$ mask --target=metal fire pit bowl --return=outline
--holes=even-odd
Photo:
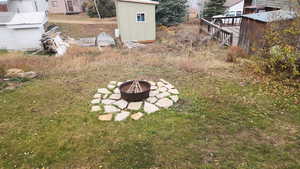
[[[121,98],[129,102],[135,102],[144,100],[148,98],[149,96],[151,85],[151,84],[145,81],[139,81],[140,85],[142,89],[142,92],[138,93],[129,93],[127,92],[130,87],[133,83],[133,81],[127,81],[129,82],[124,82],[124,83],[120,85],[119,89],[121,94]]]

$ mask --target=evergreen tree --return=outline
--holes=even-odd
[[[225,0],[211,0],[206,4],[205,5],[203,13],[203,17],[207,19],[211,19],[213,16],[218,15],[224,14],[225,10],[225,7],[223,6],[225,2]]]
[[[97,6],[100,13],[101,17],[112,17],[116,16],[116,13],[115,4],[113,0],[97,0]],[[90,0],[88,4],[88,9],[87,14],[91,17],[98,17],[97,10],[96,12],[95,6],[93,0]]]
[[[157,6],[156,11],[156,18],[157,24],[161,24],[166,26],[170,26],[175,25],[181,23],[185,21],[185,17],[187,14],[187,0],[159,0],[160,4]]]

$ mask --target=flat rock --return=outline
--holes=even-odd
[[[20,73],[24,73],[25,72],[21,69],[13,68],[12,69],[8,69],[6,72],[6,75],[4,76],[9,77],[18,77],[19,72]]]
[[[123,82],[118,82],[117,85],[118,87],[122,85]]]
[[[120,112],[120,109],[117,108],[111,105],[107,105],[103,107],[105,108],[104,109],[105,113],[113,113]]]
[[[165,81],[167,80],[161,79],[159,80],[165,84],[169,84],[169,82]]]
[[[149,97],[147,100],[148,102],[153,104],[154,103],[158,100],[156,97]]]
[[[104,99],[103,101],[102,99],[102,104],[103,104],[107,105],[112,104],[116,102],[115,100],[108,99]]]
[[[157,86],[160,87],[166,86],[165,85],[165,84],[161,82],[157,82]]]
[[[27,72],[20,73],[19,72],[18,77],[32,79],[37,77],[39,75],[35,72],[31,71]]]
[[[179,94],[179,91],[176,89],[171,89],[167,91],[170,93],[173,94]]]
[[[99,99],[93,99],[91,102],[91,104],[99,104],[101,100]]]
[[[116,114],[115,119],[115,121],[122,121],[126,119],[130,114],[130,112],[125,111],[121,111],[123,112]]]
[[[112,90],[112,89],[116,88],[116,85],[109,84],[107,87],[107,88]]]
[[[106,95],[102,95],[102,99],[107,99],[109,95],[110,94],[104,94]]]
[[[127,109],[132,110],[139,110],[141,107],[143,102],[130,102]]]
[[[98,118],[99,120],[104,121],[111,121],[113,116],[112,114],[107,114],[103,115],[100,115]]]
[[[153,113],[159,110],[159,108],[153,104],[146,102],[145,101],[144,107],[144,111],[149,114],[152,113]]]
[[[173,95],[169,97],[174,101],[172,102],[176,102],[175,103],[179,100],[179,97],[176,95]]]
[[[155,86],[156,84],[156,83],[152,81],[147,81],[152,85],[150,86]]]
[[[106,88],[100,88],[99,90],[98,88],[98,93],[105,94],[110,94],[111,92]]]
[[[113,94],[108,98],[115,100],[117,100],[121,99],[121,94]]]
[[[143,113],[139,112],[137,113],[136,113],[132,115],[131,116],[131,117],[133,120],[137,120],[141,119],[144,115]]]
[[[97,94],[94,95],[94,98],[97,99],[101,99],[102,95],[97,93]]]
[[[168,84],[164,86],[169,89],[173,89],[175,87],[171,84]]]
[[[168,88],[164,87],[161,87],[158,89],[160,92],[164,92],[168,91]]]
[[[159,94],[159,91],[157,90],[152,90],[154,91],[150,91],[149,96],[152,97],[153,97]]]
[[[121,109],[125,109],[127,107],[128,103],[128,102],[124,100],[120,100],[118,101],[114,103],[112,103]]]
[[[92,112],[96,112],[101,111],[101,107],[99,106],[92,106],[91,111]]]
[[[163,98],[171,95],[169,94],[171,93],[165,92],[159,94],[155,97],[159,98]]]
[[[113,92],[116,94],[120,94],[120,92],[119,88],[115,88]]]
[[[151,85],[151,89],[150,87],[151,90],[155,90],[159,88],[156,86]]]
[[[113,85],[117,85],[117,82],[115,81],[110,81],[110,84]]]
[[[164,108],[168,108],[173,105],[173,101],[167,98],[163,98],[159,100],[158,101],[156,104],[158,106]]]

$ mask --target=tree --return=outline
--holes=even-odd
[[[225,2],[225,0],[211,0],[205,5],[203,13],[203,17],[207,19],[211,19],[213,16],[218,15],[224,14],[225,10],[225,7],[223,6]]]
[[[97,5],[99,12],[102,18],[103,17],[112,17],[116,16],[116,13],[115,4],[113,0],[96,0]],[[88,4],[88,10],[87,14],[91,17],[98,17],[98,14],[94,4],[94,1],[92,0],[90,0]]]
[[[156,11],[156,18],[157,24],[161,24],[166,26],[170,26],[175,25],[181,23],[185,21],[185,17],[187,14],[187,0],[159,0],[160,4],[157,6]]]

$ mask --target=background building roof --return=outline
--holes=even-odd
[[[264,12],[251,14],[243,15],[243,17],[255,20],[262,22],[267,22],[265,23],[271,22],[283,20],[287,20],[296,18],[296,13],[289,11],[279,10],[275,10],[277,11]]]
[[[238,3],[244,1],[242,0],[226,0],[226,1],[223,6],[226,7],[230,7],[235,5],[238,4]]]

